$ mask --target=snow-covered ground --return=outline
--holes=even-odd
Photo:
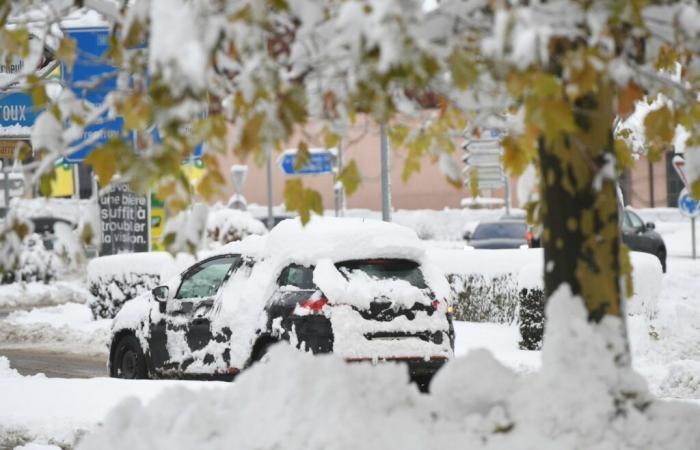
[[[191,390],[218,389],[229,384],[220,382],[173,381],[165,380],[144,380],[130,381],[106,378],[84,379],[70,379],[50,378],[40,375],[23,377],[10,367],[11,362],[0,356],[0,448],[10,448],[28,441],[34,441],[45,444],[50,443],[66,446],[74,446],[78,438],[101,422],[112,408],[127,398],[134,397],[146,403],[168,388],[185,386]]]
[[[647,380],[651,392],[660,397],[700,400],[700,296],[696,292],[700,282],[700,260],[690,260],[690,224],[673,209],[639,210],[645,221],[655,221],[657,230],[664,236],[669,253],[668,273],[664,275],[656,315],[652,317],[642,314],[629,317],[627,325],[631,343],[634,368]],[[72,445],[83,431],[104,420],[108,411],[123,399],[133,396],[147,403],[166,387],[180,385],[180,391],[172,391],[174,396],[187,395],[181,388],[222,387],[220,383],[174,382],[135,382],[105,379],[83,380],[48,379],[40,377],[19,377],[6,367],[7,362],[0,360],[0,392],[4,393],[0,413],[0,446],[23,442],[27,438],[36,438],[40,441]],[[10,307],[70,303],[15,312],[0,321],[0,346],[24,346],[30,343],[48,349],[106,356],[106,344],[110,320],[94,321],[84,303],[87,293],[78,283],[70,282],[49,285],[0,286],[0,307],[6,305]],[[457,322],[456,327],[456,356],[462,356],[475,349],[486,348],[503,364],[519,372],[536,373],[542,366],[541,352],[518,350],[518,325]],[[423,234],[443,241],[430,243],[434,248],[459,248],[462,244],[458,240],[465,223],[473,223],[485,216],[498,217],[497,213],[479,211],[477,215],[437,211],[427,215],[405,213],[401,220],[429,228]],[[448,230],[437,231],[431,229],[441,216],[442,212],[450,217]]]
[[[29,311],[16,311],[9,314],[4,320],[0,321],[0,346],[7,348],[24,348],[31,347],[67,353],[74,353],[107,357],[109,332],[112,321],[107,319],[94,320],[91,310],[86,304],[68,303],[60,305],[33,309]]]
[[[27,308],[62,304],[67,303],[85,303],[89,297],[89,293],[81,281],[77,280],[67,281],[57,281],[47,285],[40,282],[18,283],[6,285],[0,285],[0,311],[6,311],[18,308]]]

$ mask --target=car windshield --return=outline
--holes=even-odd
[[[478,225],[473,235],[472,239],[525,239],[527,230],[527,224],[524,222],[493,222],[491,223],[485,223]]]
[[[397,259],[370,259],[368,260],[357,260],[338,263],[336,266],[346,278],[352,272],[359,271],[363,272],[372,278],[380,280],[398,279],[407,281],[412,285],[421,289],[426,287],[425,281],[419,264],[413,261]]]

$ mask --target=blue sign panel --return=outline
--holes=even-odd
[[[287,152],[282,155],[278,161],[281,170],[287,175],[319,175],[333,172],[334,160],[334,155],[329,151],[311,151],[309,160],[306,165],[297,170],[294,169],[297,154],[292,152]]]
[[[686,187],[681,192],[679,196],[678,205],[680,211],[682,215],[692,218],[697,217],[700,213],[700,201],[694,200],[690,195]]]
[[[27,127],[31,127],[34,123],[37,115],[34,109],[32,98],[30,94],[23,92],[10,92],[8,93],[0,93],[0,126],[7,127],[12,126]]]
[[[105,55],[109,48],[109,38],[110,32],[108,28],[102,27],[98,28],[82,28],[65,30],[66,34],[76,42],[76,57],[74,65],[70,68],[64,65],[62,69],[64,80],[79,98],[83,98],[95,103],[101,103],[108,92],[116,89],[116,68],[111,65]]]
[[[97,28],[80,28],[64,30],[66,34],[76,42],[76,59],[72,68],[63,65],[62,70],[65,83],[72,89],[76,96],[96,104],[102,103],[108,93],[116,88],[117,70],[109,62],[105,55],[109,47],[109,29],[105,27]],[[90,125],[85,129],[81,138],[70,144],[80,149],[64,159],[71,163],[80,163],[96,148],[104,144],[112,137],[120,135],[123,123],[121,118],[108,119],[106,112],[100,122]],[[125,139],[132,140],[128,134]]]

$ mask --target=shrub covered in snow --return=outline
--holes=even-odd
[[[18,281],[31,282],[39,282],[48,283],[56,279],[57,272],[61,270],[62,265],[60,260],[53,252],[46,249],[41,238],[38,234],[29,234],[23,241],[16,271],[6,271],[0,274],[0,279],[2,284],[10,284]]]
[[[88,286],[92,297],[88,304],[96,318],[113,318],[120,309],[124,303],[157,286],[167,277],[173,274],[175,262],[170,254],[165,252],[151,252],[147,253],[134,253],[106,256],[93,259],[88,265]]]
[[[266,233],[267,229],[261,221],[254,218],[250,212],[224,208],[210,212],[207,221],[206,233],[209,242],[223,245],[234,241],[238,241],[250,235],[261,235]]]
[[[520,348],[526,350],[538,350],[541,348],[544,330],[545,314],[545,302],[544,291],[540,288],[522,288],[519,293],[520,304],[519,315],[519,329],[521,337],[519,344]]]
[[[518,296],[512,274],[507,273],[494,275],[486,275],[478,273],[466,273],[464,274],[449,274],[448,278],[453,298],[454,316],[456,320],[478,322],[511,323],[517,319]]]

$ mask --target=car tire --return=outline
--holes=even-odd
[[[666,263],[667,257],[665,248],[662,247],[657,251],[656,255],[660,261],[662,268],[663,273],[666,273]]]
[[[139,341],[134,335],[130,334],[123,337],[117,342],[110,366],[110,376],[115,378],[130,379],[144,379],[148,378],[148,374],[145,357]]]
[[[252,351],[250,361],[248,365],[249,367],[259,362],[264,362],[266,361],[265,357],[267,354],[270,347],[278,342],[271,338],[269,339],[264,339],[257,341]]]

